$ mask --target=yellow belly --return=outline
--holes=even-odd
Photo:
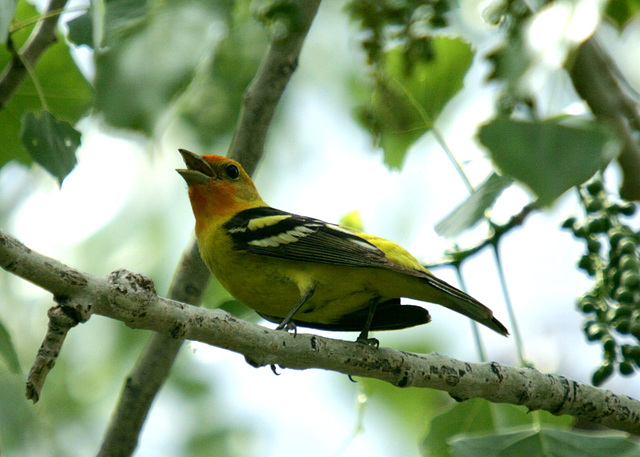
[[[381,270],[368,269],[311,263],[295,262],[283,259],[234,251],[225,243],[200,250],[203,259],[214,275],[232,296],[261,314],[280,318],[284,318],[299,302],[304,294],[310,289],[314,289],[314,294],[296,314],[296,320],[328,324],[336,321],[344,315],[366,308],[374,297],[385,299],[400,297],[387,294],[390,289],[396,289],[389,282],[394,280],[392,272]]]

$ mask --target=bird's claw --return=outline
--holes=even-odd
[[[297,328],[296,324],[290,321],[286,323],[283,322],[276,327],[276,330],[283,330],[287,332],[293,332],[294,337],[297,336]]]
[[[379,340],[375,338],[370,338],[362,336],[359,336],[355,342],[360,343],[374,348],[378,348],[379,346]]]

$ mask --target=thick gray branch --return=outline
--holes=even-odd
[[[399,387],[426,387],[445,391],[458,400],[481,397],[490,401],[523,405],[532,410],[543,409],[557,415],[568,414],[615,429],[640,434],[640,401],[560,376],[542,373],[532,367],[514,368],[494,363],[467,363],[438,354],[415,354],[305,334],[294,335],[271,330],[238,319],[221,310],[204,309],[156,296],[150,279],[121,269],[104,278],[92,277],[32,251],[4,232],[0,230],[0,266],[58,295],[62,292],[94,297],[93,313],[120,320],[132,328],[152,330],[172,338],[199,341],[242,354],[254,366],[277,364],[285,368],[299,369],[318,368],[383,380]],[[33,274],[44,269],[51,271],[45,278]],[[82,284],[72,283],[78,277],[85,278]]]

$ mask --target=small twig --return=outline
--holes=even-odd
[[[19,54],[15,54],[8,65],[5,69],[0,77],[0,110],[5,106],[18,88],[28,73],[25,64],[33,68],[43,52],[57,40],[56,30],[59,14],[52,14],[52,12],[63,9],[68,0],[51,0],[46,10],[43,12],[42,19],[32,33],[29,39],[22,49]]]
[[[511,217],[507,223],[500,225],[491,223],[492,232],[473,247],[461,250],[456,248],[447,252],[443,258],[431,264],[425,266],[426,268],[431,269],[447,266],[452,266],[461,265],[467,259],[475,255],[485,248],[492,245],[497,245],[502,237],[511,230],[523,224],[525,220],[532,212],[538,208],[536,201],[528,204],[517,214]]]
[[[527,364],[524,352],[524,346],[523,342],[515,314],[515,311],[510,296],[499,251],[498,242],[492,244],[493,250],[494,260],[497,270],[501,288],[507,310],[510,325],[510,329],[514,337],[518,363],[522,366]]]
[[[301,333],[296,336],[284,332],[272,330],[238,319],[219,309],[204,309],[156,296],[151,280],[141,275],[119,270],[105,278],[93,277],[65,267],[74,273],[68,276],[56,276],[53,282],[32,274],[57,262],[31,250],[0,229],[0,267],[11,266],[13,272],[53,292],[75,288],[77,293],[93,297],[93,313],[120,320],[132,328],[156,331],[172,338],[198,341],[242,354],[258,366],[277,364],[283,368],[300,369],[319,368],[351,375],[378,379],[400,387],[418,387],[444,390],[458,401],[479,397],[495,402],[523,405],[530,410],[545,410],[557,415],[567,414],[615,429],[640,435],[640,401],[561,376],[543,373],[531,367],[515,368],[495,363],[468,363],[437,354],[415,354]],[[88,281],[78,289],[70,284],[71,278],[82,276]]]
[[[623,181],[620,193],[622,197],[628,200],[640,201],[640,141],[632,132],[640,130],[640,103],[623,89],[620,81],[621,73],[612,60],[600,46],[594,36],[580,45],[575,54],[575,58],[569,72],[573,84],[578,94],[586,101],[594,115],[606,124],[612,125],[616,130],[619,137],[623,142],[623,150],[618,160],[623,172]]]
[[[42,344],[38,352],[27,379],[26,386],[26,398],[36,403],[39,399],[42,388],[49,372],[53,369],[68,331],[79,323],[77,319],[59,305],[49,309],[48,314],[49,322],[47,332]]]

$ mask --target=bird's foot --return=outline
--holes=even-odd
[[[296,324],[291,321],[286,322],[286,321],[281,322],[276,328],[276,330],[283,330],[287,332],[292,332],[295,338],[296,335],[297,337],[297,328]]]
[[[365,335],[361,335],[357,338],[356,342],[359,343],[364,344],[371,347],[378,348],[379,346],[379,340],[375,338],[369,338]]]

